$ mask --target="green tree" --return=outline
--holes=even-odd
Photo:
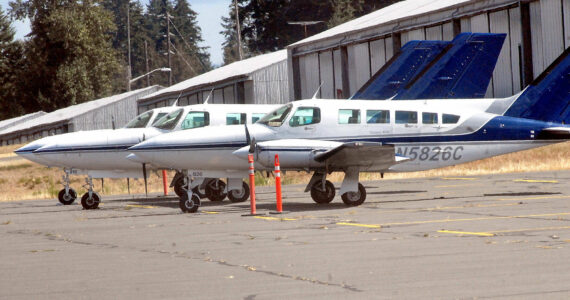
[[[235,13],[236,13],[234,1],[231,1],[229,8],[229,17],[222,17],[222,23],[223,31],[219,32],[224,36],[224,42],[222,43],[223,51],[223,64],[229,64],[239,60],[239,53],[236,22]],[[240,26],[243,27],[244,20],[244,16],[243,3],[247,0],[238,0],[238,10],[240,13],[239,21],[240,19]],[[242,34],[242,48],[243,58],[247,58],[251,56],[250,52]]]
[[[0,120],[10,118],[24,113],[24,108],[18,98],[18,86],[22,78],[20,75],[25,59],[22,55],[23,51],[23,44],[14,40],[14,36],[15,32],[11,25],[9,18],[0,6]]]
[[[12,14],[18,18],[29,17],[31,24],[31,31],[25,51],[26,61],[26,67],[23,76],[26,80],[22,88],[22,97],[27,106],[26,111],[32,111],[40,109],[50,111],[63,107],[107,96],[112,93],[112,81],[119,68],[116,51],[112,47],[110,34],[115,28],[110,13],[101,6],[99,1],[91,0],[78,1],[70,0],[55,0],[47,2],[42,0],[33,0],[25,1],[20,0],[11,3]]]

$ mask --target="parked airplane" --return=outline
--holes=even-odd
[[[81,203],[85,209],[97,208],[101,198],[93,189],[92,178],[138,178],[142,177],[146,180],[147,176],[146,165],[144,161],[139,161],[134,157],[127,159],[127,148],[147,139],[166,132],[189,129],[211,125],[227,124],[228,125],[252,123],[279,105],[232,105],[202,104],[183,107],[170,107],[171,112],[149,127],[139,128],[133,128],[129,127],[116,130],[96,130],[87,132],[60,135],[55,141],[51,141],[34,150],[32,154],[36,160],[42,161],[47,166],[64,168],[65,174],[65,188],[60,193],[59,201],[65,204],[71,204],[75,199],[76,193],[69,186],[68,174],[87,174],[86,183],[89,191],[82,196]],[[28,156],[31,147],[27,145],[20,149],[16,150],[16,154]]]
[[[366,200],[366,190],[358,181],[360,172],[401,172],[434,169],[570,140],[570,126],[565,125],[570,119],[570,47],[524,91],[512,97],[501,99],[461,100],[371,101],[306,100],[296,101],[283,106],[268,114],[254,125],[228,128],[201,128],[188,132],[176,132],[160,135],[128,149],[156,166],[184,168],[189,181],[196,187],[204,177],[227,177],[229,185],[237,185],[248,173],[247,154],[254,153],[257,170],[272,170],[274,154],[279,154],[281,169],[315,171],[306,189],[316,203],[329,203],[335,196],[334,185],[326,179],[327,174],[337,171],[346,173],[340,189],[343,202],[348,205],[360,205]],[[196,212],[200,204],[200,198],[189,189],[187,194],[180,198],[180,208],[185,212]],[[526,116],[537,117],[530,120]]]
[[[505,36],[504,34],[492,34],[464,33],[455,38],[453,42],[431,41],[412,41],[405,45],[400,53],[372,78],[370,83],[366,85],[366,91],[371,92],[391,86],[391,97],[399,93],[405,94],[414,91],[418,97],[423,97],[417,92],[432,87],[444,96],[452,92],[458,84],[476,82],[481,85],[476,87],[472,84],[468,88],[462,89],[457,93],[465,97],[477,97],[483,94],[488,84]],[[90,201],[101,197],[92,191],[92,178],[116,177],[138,178],[142,176],[146,180],[146,163],[135,156],[130,156],[128,161],[124,160],[124,150],[142,139],[149,138],[161,133],[182,129],[181,121],[171,129],[159,128],[149,128],[142,130],[92,131],[85,135],[81,133],[71,139],[69,135],[58,136],[58,140],[43,139],[20,148],[15,152],[45,165],[63,167],[66,173],[64,177],[65,187],[59,194],[60,203],[70,204],[76,199],[76,192],[69,188],[69,173],[88,173],[87,183],[90,191],[84,195],[88,204],[83,207],[90,208],[97,207],[99,201]],[[210,177],[200,186],[206,191],[203,193],[197,188],[193,191],[202,197],[206,196],[215,201],[224,200],[227,190],[224,182]],[[247,186],[243,185],[231,190],[229,197],[231,201],[242,201],[246,199]],[[179,196],[185,193],[183,188],[185,176],[178,172],[171,183]],[[228,123],[222,111],[215,109],[212,113],[221,114],[210,118],[214,121],[210,125]],[[454,73],[442,76],[441,71],[453,63]],[[257,113],[267,113],[275,107],[266,106]],[[174,113],[170,120],[181,117],[187,112],[180,114]],[[441,87],[441,80],[454,83]],[[423,75],[428,81],[417,80],[419,75]],[[234,113],[241,110],[228,106]],[[194,106],[197,111],[202,110],[202,106]],[[216,105],[208,108],[220,107]]]

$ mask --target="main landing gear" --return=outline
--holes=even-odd
[[[329,204],[334,198],[336,193],[334,185],[330,181],[326,180],[326,173],[315,172],[305,190],[306,193],[310,190],[311,197],[313,201],[319,204]],[[346,173],[341,190],[350,190],[349,186],[357,184],[358,191],[347,191],[341,194],[341,198],[344,203],[349,206],[357,206],[363,204],[366,198],[366,191],[363,185],[357,181],[358,179],[358,172],[352,172],[346,172]]]
[[[203,183],[191,189],[194,194],[198,195],[200,199],[208,198],[212,201],[223,201],[227,195],[230,201],[234,203],[246,201],[249,197],[249,186],[247,183],[243,182],[241,190],[234,189],[226,193],[226,183],[223,181],[218,179],[206,178]],[[172,185],[177,196],[180,197],[187,193],[187,184],[183,183],[188,179],[180,173],[180,175],[177,175],[173,181]]]
[[[83,186],[89,191],[83,195],[81,199],[81,203],[84,209],[88,210],[90,209],[94,209],[98,208],[100,201],[100,197],[97,193],[93,191],[93,183],[92,178],[93,177],[89,176],[86,179],[86,184]]]
[[[65,174],[64,176],[63,174],[64,189],[60,190],[58,194],[58,199],[61,204],[66,205],[70,205],[77,199],[77,195],[76,191],[69,186],[70,182],[69,175],[70,171],[66,169],[64,170]]]

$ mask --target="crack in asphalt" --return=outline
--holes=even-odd
[[[222,266],[244,269],[244,270],[271,276],[325,286],[338,287],[353,292],[364,292],[354,286],[344,283],[337,283],[329,282],[313,278],[288,274],[274,271],[259,269],[252,265],[231,263],[221,259],[213,258],[208,256],[196,257],[183,252],[175,251],[175,252],[163,250],[149,249],[140,249],[132,247],[124,247],[130,250],[135,250],[144,253],[167,254],[175,257],[201,261],[211,263],[215,263]],[[119,245],[104,243],[97,243],[74,240],[70,238],[66,238],[61,235],[48,232],[44,232],[39,230],[27,230],[23,229],[21,230],[8,231],[7,233],[11,234],[28,235],[37,236],[54,241],[70,243],[76,245],[91,246],[109,249],[117,249],[122,247]]]

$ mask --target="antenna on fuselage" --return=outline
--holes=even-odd
[[[322,80],[319,86],[315,92],[312,98],[310,99],[317,99],[317,95],[320,91],[323,84],[324,84],[324,80],[323,82]]]
[[[203,104],[208,104],[208,100],[209,101],[211,96],[212,96],[214,89],[211,89],[210,93],[209,94]]]
[[[178,104],[178,102],[183,92],[180,92],[179,96],[177,97],[172,106],[172,107],[176,107]]]

